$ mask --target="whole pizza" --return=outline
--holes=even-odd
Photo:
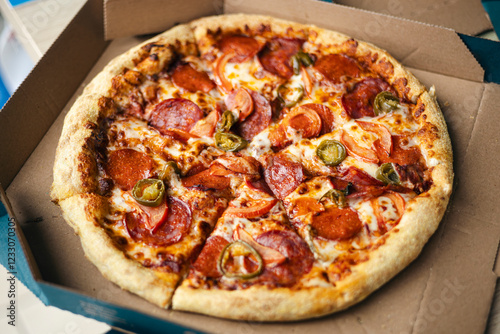
[[[445,122],[434,97],[418,80],[386,52],[370,44],[328,30],[263,16],[237,14],[204,18],[174,28],[147,41],[111,61],[84,90],[67,115],[55,158],[52,200],[60,206],[64,217],[79,236],[86,255],[109,280],[161,307],[202,313],[225,318],[267,321],[288,321],[320,316],[341,310],[365,298],[414,260],[437,227],[445,211],[452,188],[452,153]]]

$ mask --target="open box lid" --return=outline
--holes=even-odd
[[[48,301],[59,307],[66,307],[62,297],[67,292],[84,295],[86,300],[72,311],[111,322],[104,311],[117,305],[128,310],[128,315],[138,311],[151,317],[211,332],[238,332],[285,333],[293,330],[314,332],[336,330],[340,332],[426,332],[431,328],[437,332],[480,332],[484,329],[496,279],[492,272],[498,245],[500,207],[495,204],[496,187],[500,184],[500,173],[491,173],[491,166],[499,166],[498,156],[488,152],[500,152],[500,142],[488,139],[497,137],[500,114],[494,112],[500,98],[500,86],[482,83],[483,71],[454,31],[371,13],[347,7],[309,0],[247,1],[230,0],[206,7],[203,0],[183,0],[161,7],[165,14],[181,7],[189,19],[219,13],[244,12],[266,14],[302,22],[315,23],[380,45],[401,60],[428,86],[434,84],[449,127],[455,152],[456,189],[447,215],[419,258],[405,270],[366,300],[346,311],[330,316],[304,322],[266,324],[242,323],[180,312],[164,311],[106,281],[84,257],[77,237],[62,219],[58,208],[50,203],[48,192],[52,177],[52,163],[64,116],[83,86],[113,57],[137,43],[141,38],[128,37],[118,38],[109,44],[103,40],[102,3],[98,0],[91,0],[83,8],[0,113],[0,141],[9,144],[0,146],[0,157],[14,164],[0,171],[0,180],[5,187],[33,255],[29,257],[30,263],[41,271],[34,277],[45,290],[55,292]],[[106,25],[127,23],[136,8],[131,4],[133,10],[122,8],[123,17],[106,16]],[[156,0],[146,0],[141,3],[146,14]],[[165,30],[177,22],[174,17],[164,22]],[[126,0],[108,0],[105,4],[120,3],[125,7]],[[114,307],[113,318],[123,315]],[[371,30],[375,26],[379,27],[378,34]],[[159,27],[146,27],[152,32]],[[449,52],[442,52],[444,44]]]
[[[334,2],[358,8],[399,17],[430,24],[450,28],[460,33],[476,35],[486,31],[492,29],[492,25],[484,8],[480,0],[462,0],[444,1],[426,0],[412,1],[390,0],[379,0],[375,1],[365,0],[334,0]]]

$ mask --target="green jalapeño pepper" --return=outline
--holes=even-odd
[[[230,110],[226,110],[221,117],[221,118],[218,123],[216,128],[216,132],[228,132],[232,126],[233,126],[236,121],[234,115]]]
[[[280,85],[277,90],[277,94],[278,98],[282,103],[285,107],[290,108],[294,106],[303,98],[304,94],[304,88],[301,86],[294,88],[288,88],[284,85]]]
[[[232,278],[249,279],[253,278],[261,274],[264,268],[264,262],[261,256],[252,246],[245,242],[241,240],[237,240],[225,246],[218,260],[217,265],[219,271],[226,277]],[[256,270],[252,272],[246,273],[239,270],[234,271],[230,271],[225,268],[229,259],[235,256],[252,256],[258,261],[258,266]]]
[[[303,51],[299,51],[296,55],[297,59],[305,66],[307,67],[313,65],[314,61],[313,60],[309,54]]]
[[[384,163],[377,169],[376,174],[376,178],[381,181],[387,184],[398,185],[402,184],[401,183],[399,176],[396,171],[392,163]]]
[[[391,93],[387,91],[382,91],[375,97],[373,105],[374,112],[376,116],[393,111],[397,109],[399,105],[399,99]]]
[[[132,191],[132,195],[135,200],[140,204],[147,206],[154,207],[159,206],[162,202],[165,192],[165,187],[163,181],[158,179],[142,179],[136,183]]]
[[[229,133],[221,132],[215,133],[215,143],[217,147],[227,152],[235,152],[240,150],[246,147],[248,143],[245,139],[239,136]]]
[[[165,180],[172,172],[180,175],[181,173],[180,169],[175,161],[168,161],[163,168],[158,178],[161,180]]]
[[[340,190],[336,189],[331,189],[325,193],[320,199],[320,202],[323,198],[327,198],[331,200],[337,207],[343,209],[346,205],[346,195],[345,191]]]
[[[316,150],[316,154],[322,161],[325,165],[330,166],[335,166],[341,163],[345,159],[347,154],[345,148],[343,144],[336,140],[323,140],[318,146]]]

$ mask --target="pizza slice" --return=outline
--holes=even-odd
[[[235,319],[261,319],[267,316],[275,319],[294,318],[294,312],[290,305],[301,296],[293,296],[307,285],[309,279],[317,275],[313,269],[314,257],[307,244],[295,232],[290,226],[283,205],[270,192],[265,183],[260,180],[251,182],[247,180],[241,184],[236,193],[236,198],[230,202],[224,214],[220,217],[214,230],[191,268],[187,277],[175,292],[172,305],[174,309],[191,311]],[[302,310],[298,309],[296,313],[300,314]]]

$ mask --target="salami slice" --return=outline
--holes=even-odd
[[[191,66],[189,63],[179,63],[174,69],[172,73],[172,79],[175,85],[184,89],[188,91],[193,92],[201,91],[207,93],[211,90],[216,87],[215,83],[211,80],[206,72],[199,71]]]
[[[348,239],[360,232],[363,226],[357,212],[349,208],[341,209],[337,207],[332,207],[317,215],[313,215],[312,225],[318,236],[330,240],[341,240]]]
[[[380,78],[370,78],[366,78],[359,82],[354,86],[353,90],[343,95],[342,102],[344,108],[351,118],[357,119],[365,116],[374,117],[373,102],[378,93],[385,91],[394,91],[387,82]]]
[[[169,129],[173,128],[188,132],[198,121],[204,117],[202,110],[193,102],[189,100],[181,98],[174,98],[163,101],[155,106],[150,115],[149,124],[159,130],[164,135],[168,134]]]
[[[264,69],[269,72],[286,79],[290,79],[293,75],[293,70],[291,62],[291,57],[295,55],[300,50],[304,40],[293,38],[284,38],[279,37],[269,40],[259,54],[259,59]]]
[[[200,254],[194,263],[193,266],[194,269],[203,275],[207,277],[216,278],[222,276],[222,273],[218,269],[217,263],[222,252],[225,246],[230,243],[224,238],[220,236],[211,236],[207,241]]]
[[[253,137],[265,129],[270,125],[272,118],[272,110],[270,104],[264,96],[254,91],[251,91],[250,94],[253,100],[254,106],[254,110],[243,122],[238,124],[235,128],[237,133],[250,142],[253,138]]]
[[[139,180],[149,177],[153,168],[154,164],[153,160],[146,154],[132,149],[123,149],[119,150],[116,150],[110,153],[108,159],[106,166],[106,172],[121,189],[126,191],[132,189]]]
[[[317,71],[321,73],[325,78],[336,84],[344,82],[352,78],[357,78],[361,74],[361,70],[356,60],[353,59],[348,56],[339,54],[330,54],[320,58],[315,62],[314,67]]]
[[[305,177],[301,163],[293,161],[284,154],[278,154],[273,157],[271,162],[264,171],[265,180],[276,197],[282,200],[293,191],[304,181]]]
[[[125,223],[130,236],[136,241],[141,241],[152,246],[163,246],[173,244],[180,241],[188,231],[191,224],[191,211],[187,204],[176,198],[167,196],[168,213],[166,221],[153,232],[149,229],[148,229],[146,221],[149,218],[142,212],[130,212],[125,215]]]
[[[283,255],[286,259],[284,262],[273,267],[266,266],[265,270],[259,278],[260,282],[267,282],[281,286],[290,286],[296,283],[302,276],[310,271],[314,260],[314,256],[305,242],[297,235],[291,231],[275,230],[271,230],[261,234],[256,238],[256,242],[266,247],[274,249]]]
[[[222,37],[218,44],[220,49],[223,53],[227,54],[231,53],[235,55],[228,61],[230,62],[241,63],[254,57],[261,49],[261,45],[258,41],[251,37],[240,35],[230,35]]]

